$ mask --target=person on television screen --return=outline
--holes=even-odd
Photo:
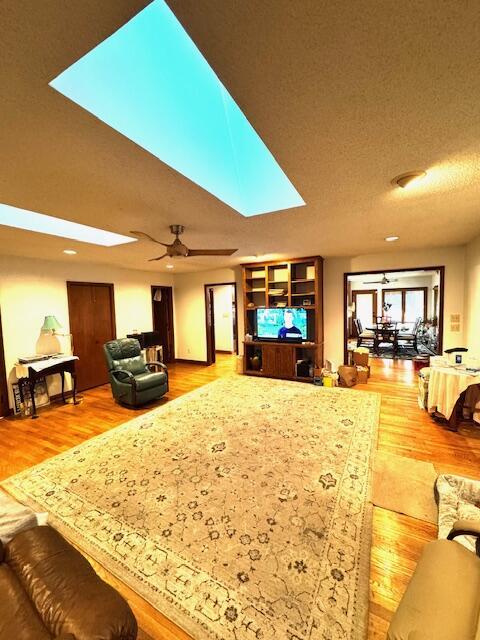
[[[284,322],[283,326],[279,329],[278,334],[278,339],[294,338],[301,337],[301,330],[297,328],[294,324],[294,316],[292,310],[288,309],[284,311]]]

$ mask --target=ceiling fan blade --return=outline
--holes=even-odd
[[[148,234],[140,231],[130,231],[130,233],[136,236],[144,238],[166,247],[171,245],[167,244],[157,240]]]
[[[157,261],[161,260],[169,255],[166,253],[158,257],[147,260],[149,261]]]
[[[213,255],[222,256],[229,256],[236,252],[239,249],[207,249],[203,250],[193,249],[189,249],[187,257],[194,256],[215,256]]]

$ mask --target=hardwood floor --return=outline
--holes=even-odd
[[[170,365],[170,391],[167,398],[142,410],[130,410],[114,403],[108,385],[85,392],[83,403],[77,406],[57,404],[40,411],[40,417],[36,420],[0,419],[0,479],[40,462],[136,416],[222,376],[234,374],[235,356],[217,354],[217,363],[209,367],[184,363]],[[368,383],[355,388],[382,393],[382,403],[378,443],[378,450],[432,462],[438,472],[451,472],[480,478],[480,428],[464,423],[457,434],[447,431],[418,408],[416,397],[416,376],[410,361],[374,360],[372,364],[372,375]],[[373,521],[373,540],[371,558],[371,578],[369,640],[384,640],[389,621],[408,583],[424,544],[436,537],[436,526],[375,507]],[[189,637],[114,577],[108,574],[93,560],[96,570],[121,591],[129,601],[143,629],[155,640],[183,640]]]

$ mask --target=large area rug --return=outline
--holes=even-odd
[[[370,474],[378,422],[380,395],[361,391],[322,388],[299,383],[237,376],[218,380],[5,481],[2,486],[26,504],[51,513],[49,522],[196,639],[239,640],[362,640],[366,639],[371,531]]]

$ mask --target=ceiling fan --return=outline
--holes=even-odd
[[[386,277],[386,273],[384,271],[382,279],[378,281],[371,281],[363,282],[363,284],[380,284],[384,285],[388,284],[392,282],[397,282],[397,279],[389,279]]]
[[[149,259],[149,261],[157,261],[167,257],[181,257],[206,256],[230,256],[238,250],[236,249],[189,249],[186,245],[182,243],[178,236],[184,232],[185,227],[181,225],[170,225],[170,230],[173,235],[175,235],[175,239],[172,243],[168,244],[157,240],[148,234],[140,231],[130,231],[130,233],[140,238],[144,238],[161,245],[166,248],[166,252],[162,255],[155,258]]]

